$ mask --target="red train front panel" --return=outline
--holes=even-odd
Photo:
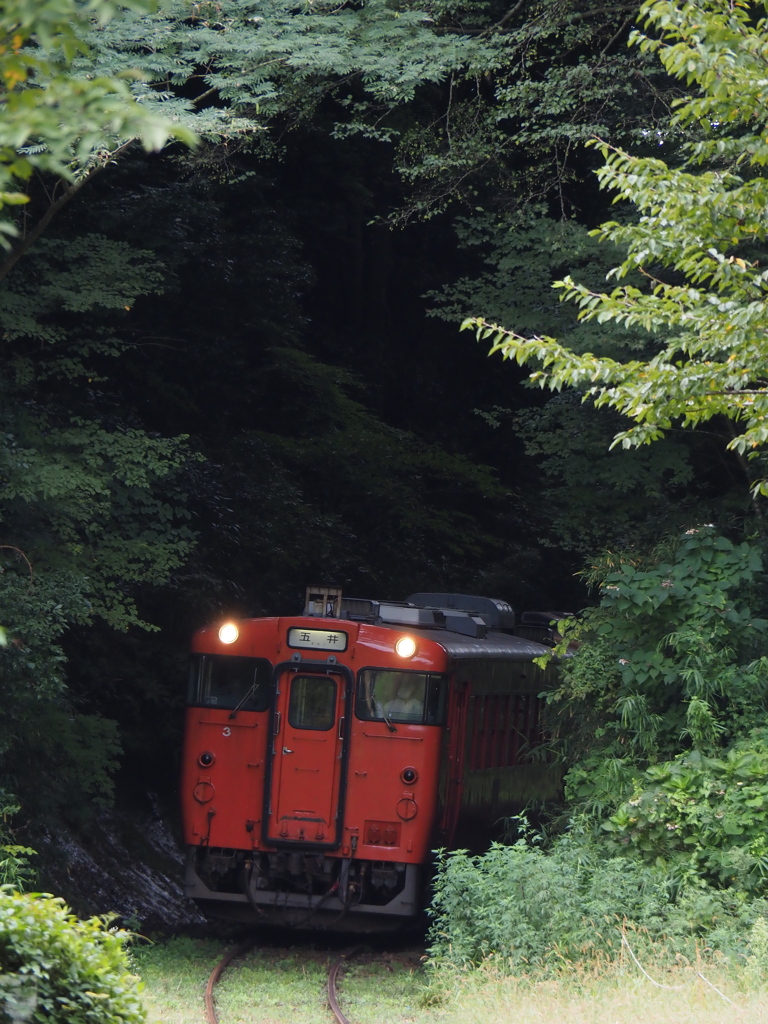
[[[419,636],[415,650],[396,653],[397,640],[409,638],[403,630],[312,617],[238,621],[223,641],[215,628],[195,635],[182,781],[185,839],[190,849],[186,887],[190,896],[247,917],[280,910],[286,921],[315,923],[328,914],[411,916],[420,909],[420,865],[428,861],[437,810],[437,782],[448,691],[447,658],[439,644]]]

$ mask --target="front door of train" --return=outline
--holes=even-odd
[[[339,666],[318,669],[298,665],[279,669],[272,723],[271,768],[267,782],[268,792],[265,820],[265,839],[272,843],[297,843],[333,847],[341,842],[344,792],[344,777],[349,717],[347,705],[351,697],[351,675]]]

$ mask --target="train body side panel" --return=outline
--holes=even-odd
[[[467,697],[463,717],[464,730],[460,805],[456,838],[462,845],[467,843],[467,837],[488,837],[501,819],[521,812],[528,805],[558,798],[562,792],[562,766],[553,762],[546,747],[546,740],[541,727],[544,691],[553,688],[555,667],[551,665],[545,670],[530,662],[512,662],[502,665],[472,664],[460,665],[461,676],[466,679]]]
[[[268,725],[268,713],[240,712],[231,720],[227,710],[192,707],[186,711],[186,729],[181,784],[184,836],[186,844],[245,849],[250,849],[261,828],[264,784],[264,770]],[[200,762],[208,759],[204,755],[213,756],[209,766]]]

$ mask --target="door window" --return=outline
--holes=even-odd
[[[329,730],[334,727],[336,702],[336,682],[332,679],[316,676],[307,676],[297,675],[291,681],[288,719],[292,728],[321,731]]]

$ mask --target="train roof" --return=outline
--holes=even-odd
[[[489,659],[530,661],[531,659],[551,652],[551,648],[535,641],[512,634],[489,632],[483,637],[473,637],[446,629],[432,628],[434,629],[409,629],[409,633],[432,641],[440,645],[453,660]]]
[[[498,599],[460,593],[422,592],[412,594],[404,601],[387,601],[346,597],[338,587],[307,587],[305,615],[344,619],[391,629],[406,629],[410,633],[440,644],[452,659],[465,661],[473,659],[515,661],[527,661],[550,652],[554,636],[549,624],[570,614],[561,612],[532,612],[522,614],[520,625],[516,623],[514,610],[508,602]]]

